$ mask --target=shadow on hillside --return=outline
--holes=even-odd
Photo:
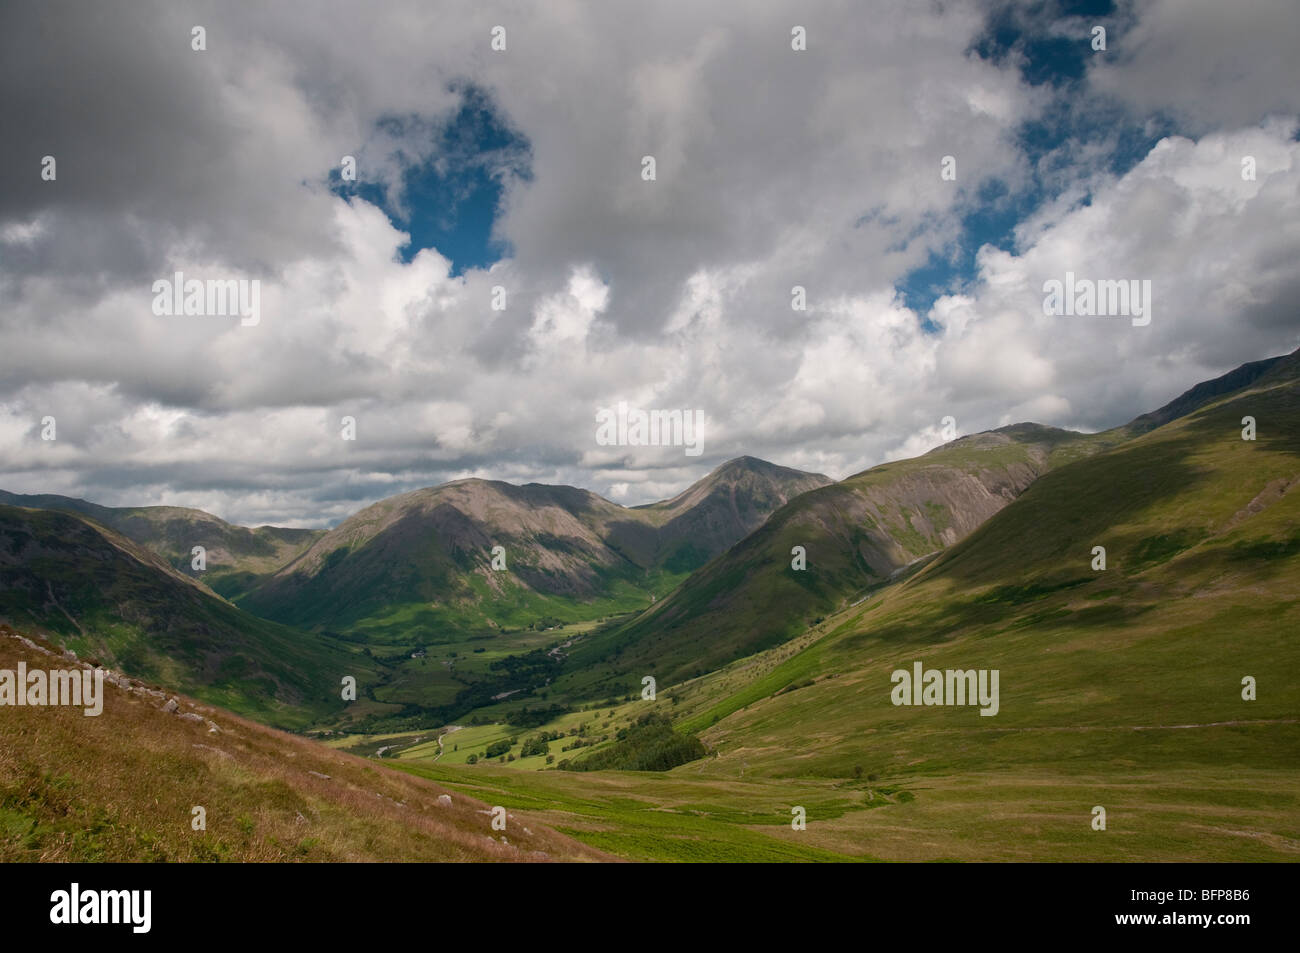
[[[1187,549],[1204,527],[1174,525],[1167,513],[1162,523],[1155,512],[1178,495],[1194,492],[1210,474],[1192,461],[1199,452],[1226,441],[1246,454],[1260,451],[1300,455],[1300,388],[1296,386],[1238,398],[1187,419],[1178,433],[1121,447],[1066,465],[1039,478],[1018,499],[937,560],[919,579],[946,578],[963,587],[1055,575],[1067,564],[1087,572],[1093,545],[1106,545],[1108,557],[1121,555],[1144,543],[1152,550],[1155,534],[1184,534]],[[1242,416],[1255,416],[1260,427],[1254,444],[1240,440]],[[1148,525],[1153,532],[1117,533],[1116,526]],[[1240,466],[1248,473],[1252,462],[1244,456]]]
[[[1207,448],[1227,441],[1244,455],[1261,452],[1300,455],[1300,388],[1291,387],[1242,397],[1186,419],[1178,432],[1077,461],[1040,477],[1015,501],[905,585],[926,592],[951,587],[943,596],[918,605],[903,618],[871,625],[842,643],[846,648],[875,638],[933,644],[978,627],[984,636],[1037,627],[1114,627],[1126,625],[1160,605],[1159,596],[1146,588],[1154,579],[1146,574],[1204,541],[1206,528],[1171,505],[1180,497],[1196,493],[1217,473],[1195,460]],[[1235,566],[1250,565],[1262,573],[1270,560],[1288,559],[1300,551],[1297,533],[1280,541],[1243,544],[1217,554]],[[1254,444],[1240,439],[1242,416],[1255,415],[1259,429]],[[1107,571],[1092,571],[1093,546],[1106,547]],[[1216,465],[1249,475],[1251,459],[1243,455],[1239,465],[1231,460]],[[1096,599],[1096,605],[1078,606],[1080,599]]]

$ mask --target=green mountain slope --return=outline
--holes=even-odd
[[[785,641],[821,618],[906,572],[908,568],[960,540],[1019,495],[1057,460],[1068,459],[1101,446],[1095,437],[1028,424],[962,438],[915,459],[886,464],[800,496],[774,513],[764,526],[690,577],[673,595],[627,623],[592,636],[575,647],[566,667],[575,673],[559,685],[591,683],[595,689],[652,673],[664,684],[705,673],[733,659]],[[795,569],[795,547],[802,547],[807,569]],[[591,682],[598,671],[604,680]]]
[[[917,458],[883,465],[802,496],[775,512],[766,525],[689,578],[672,596],[624,623],[608,627],[574,648],[558,688],[580,686],[583,691],[618,694],[648,673],[666,684],[704,673],[735,658],[787,640],[825,616],[914,571],[947,547],[968,535],[1048,471],[1111,448],[1192,413],[1222,397],[1286,373],[1297,358],[1293,355],[1249,363],[1213,380],[1198,384],[1166,405],[1113,430],[1087,435],[1026,423],[959,439]],[[803,546],[809,569],[800,572],[792,567],[792,549]]]
[[[671,572],[693,571],[760,527],[780,507],[802,494],[833,483],[828,477],[786,468],[749,456],[731,460],[671,500],[634,508],[638,526],[648,522],[656,527],[656,548],[648,560],[651,565],[661,566]]]
[[[1047,840],[1060,857],[1111,859],[1146,857],[1296,859],[1300,800],[1300,530],[1300,361],[1293,355],[1235,393],[1220,396],[1132,441],[1051,471],[985,524],[907,581],[833,617],[806,638],[685,686],[677,704],[681,728],[701,730],[720,756],[700,771],[726,774],[743,761],[747,775],[852,778],[858,767],[935,803],[910,809],[904,829],[944,827],[949,855],[989,850],[1013,828]],[[1000,709],[992,718],[969,706],[895,706],[890,673],[920,662],[927,668],[1000,672]],[[1092,807],[1103,805],[1126,836],[1108,839],[1088,826]],[[874,847],[903,850],[901,833],[891,830]],[[1243,441],[1241,419],[1255,417],[1259,438]],[[1095,546],[1106,548],[1106,569],[1093,569]],[[1257,680],[1256,699],[1242,698],[1246,677]],[[858,832],[865,840],[880,828],[865,822]],[[1034,853],[1022,839],[1020,856]]]
[[[249,528],[232,524],[201,510],[174,506],[106,507],[78,499],[55,495],[25,495],[0,491],[0,504],[77,513],[125,536],[167,561],[173,568],[199,579],[219,594],[231,598],[241,593],[260,577],[268,575],[287,563],[323,534],[324,530],[282,528],[269,526]],[[203,546],[206,552],[206,570],[197,573],[192,567],[194,546]]]
[[[44,632],[84,657],[92,657],[134,676],[161,683],[277,725],[296,726],[321,718],[342,716],[341,677],[352,674],[363,685],[373,680],[374,663],[334,642],[255,617],[226,602],[126,537],[70,513],[0,505],[0,618],[16,627]]]

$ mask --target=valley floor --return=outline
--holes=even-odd
[[[400,768],[481,800],[510,805],[587,844],[633,860],[672,861],[1292,861],[1300,860],[1300,771],[1193,767],[1149,771],[1102,768],[1070,775],[1048,766],[940,776],[913,775],[842,779],[764,777],[744,772],[743,758],[734,755],[689,764],[664,774],[641,772],[527,772],[499,766],[441,767],[427,759],[397,762]],[[1281,725],[1196,729],[1252,735],[1265,742]],[[791,810],[797,806],[806,810],[806,830],[793,830]],[[1095,806],[1106,808],[1106,830],[1093,830]],[[1293,744],[1298,729],[1285,726]]]

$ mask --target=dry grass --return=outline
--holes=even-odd
[[[505,832],[491,831],[489,806],[455,793],[449,806],[438,802],[447,789],[293,735],[275,731],[180,696],[151,692],[137,683],[131,691],[105,681],[104,711],[97,717],[86,717],[78,707],[0,707],[0,861],[478,861],[603,860],[612,858],[510,811]],[[0,668],[13,669],[24,659],[30,670],[74,667],[46,646],[23,643],[15,631],[0,625]],[[193,807],[206,809],[206,831],[192,830]],[[181,702],[177,714],[161,710],[169,696]],[[186,712],[202,715],[204,720],[185,720]]]

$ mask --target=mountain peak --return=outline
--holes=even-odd
[[[762,487],[779,492],[788,499],[803,492],[835,482],[823,474],[813,473],[785,467],[747,454],[725,462],[673,498],[638,508],[674,510],[698,506],[706,497],[724,488],[732,488],[741,483],[748,483],[753,490]]]

